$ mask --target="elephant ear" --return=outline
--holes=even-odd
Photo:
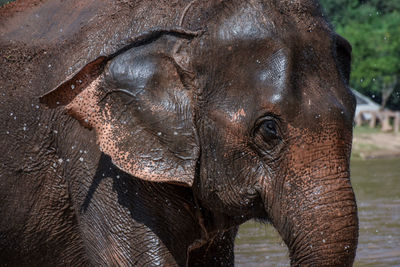
[[[96,130],[97,142],[101,150],[112,158],[113,163],[124,171],[138,178],[149,181],[174,183],[188,186],[192,186],[195,173],[195,167],[199,152],[197,137],[194,124],[192,102],[192,83],[193,77],[190,72],[190,60],[188,50],[190,39],[183,36],[164,33],[159,37],[144,41],[142,40],[140,45],[125,49],[108,57],[100,57],[87,65],[77,73],[62,83],[55,89],[41,97],[40,101],[50,108],[61,106],[84,126]]]

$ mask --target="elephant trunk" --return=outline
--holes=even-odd
[[[312,190],[307,200],[299,205],[299,212],[288,215],[289,219],[284,227],[280,232],[283,232],[284,239],[288,245],[290,252],[291,262],[293,266],[352,266],[356,251],[358,235],[358,222],[355,199],[351,188],[339,182],[337,185],[332,185],[330,191],[321,192],[319,188]],[[314,196],[320,196],[319,202]]]
[[[317,157],[311,156],[308,161],[303,154],[299,164],[290,163],[291,168],[285,175],[285,179],[271,188],[276,193],[265,197],[266,208],[272,222],[289,248],[291,262],[291,266],[352,266],[355,256],[358,237],[358,223],[357,208],[354,193],[350,183],[349,161],[347,157],[333,158],[331,154]]]

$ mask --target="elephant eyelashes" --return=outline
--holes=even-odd
[[[274,118],[270,117],[266,117],[266,118],[261,119],[256,125],[255,129],[253,133],[254,139],[256,146],[264,152],[267,152],[275,148],[280,144],[281,140],[280,131],[278,126],[278,122]]]

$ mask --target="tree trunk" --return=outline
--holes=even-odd
[[[383,86],[382,93],[382,100],[380,110],[384,110],[385,106],[386,106],[387,102],[389,99],[395,88],[398,83],[398,77],[395,77],[394,81],[385,86]]]

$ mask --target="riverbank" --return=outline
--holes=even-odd
[[[355,127],[354,132],[353,142],[352,159],[361,159],[368,160],[366,159],[389,158],[400,158],[400,134],[390,133],[384,133],[377,129],[371,129],[368,127],[365,126],[361,127]]]

